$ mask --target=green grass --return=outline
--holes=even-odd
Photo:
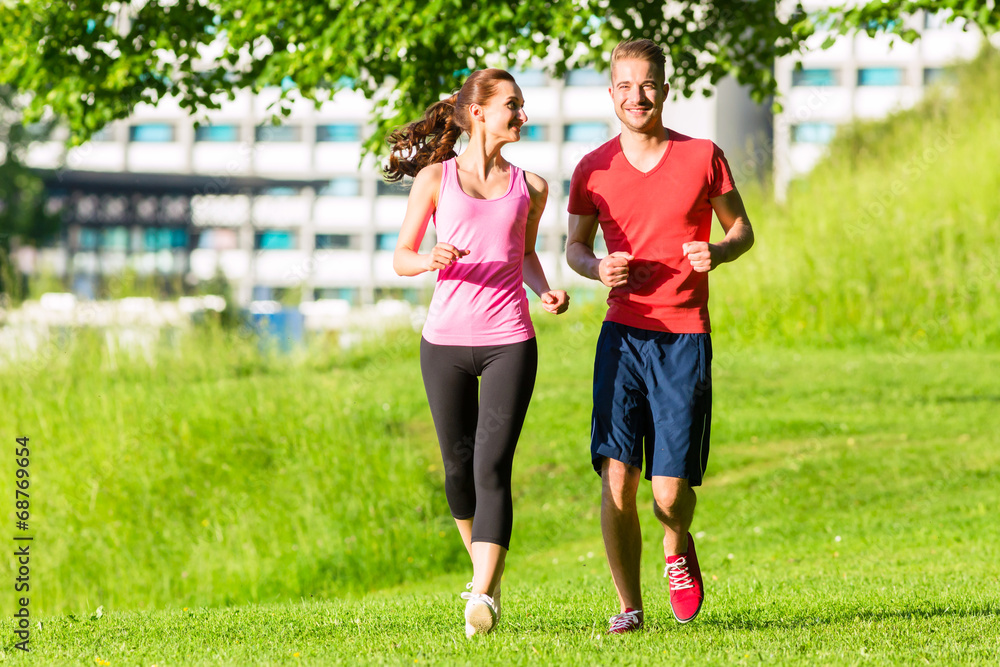
[[[141,366],[67,364],[81,373],[61,395],[51,374],[31,377],[37,411],[6,374],[2,398],[18,418],[12,430],[32,436],[36,531],[32,610],[34,664],[176,665],[371,662],[467,663],[504,653],[504,662],[589,664],[623,662],[891,664],[908,663],[984,664],[1000,656],[1000,530],[993,516],[1000,456],[995,433],[1000,376],[980,371],[1000,366],[1000,352],[953,350],[906,355],[890,350],[794,350],[745,345],[717,335],[713,451],[698,510],[699,551],[711,594],[703,614],[692,626],[677,627],[667,611],[654,520],[645,510],[645,586],[650,627],[640,637],[608,638],[601,634],[615,604],[601,546],[598,512],[599,480],[590,469],[587,454],[590,358],[600,311],[586,306],[561,322],[540,321],[540,380],[515,462],[516,528],[505,586],[505,616],[498,634],[469,644],[461,634],[461,591],[471,572],[444,505],[440,467],[419,383],[414,333],[345,358],[266,359],[248,368],[233,349],[190,356],[153,372]],[[7,647],[4,657],[20,662],[25,658]],[[652,499],[644,487],[640,502],[647,509]],[[13,594],[0,600],[12,614]]]

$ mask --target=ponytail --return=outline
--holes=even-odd
[[[396,182],[406,176],[414,177],[422,169],[428,165],[444,161],[456,156],[454,146],[464,129],[456,122],[455,106],[458,94],[429,106],[422,118],[395,130],[388,135],[387,140],[390,146],[389,164],[383,169],[385,181]]]
[[[388,164],[383,170],[385,181],[396,182],[407,176],[414,177],[424,167],[456,157],[455,145],[463,132],[472,133],[472,121],[469,111],[470,104],[484,105],[494,93],[499,81],[515,82],[512,75],[501,69],[486,69],[473,72],[457,93],[428,107],[421,119],[400,127],[389,134],[387,138],[390,148]]]

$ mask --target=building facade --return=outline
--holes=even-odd
[[[829,49],[820,48],[830,35],[830,31],[818,30],[803,53],[779,59],[775,66],[775,76],[783,108],[774,118],[774,176],[776,196],[783,199],[791,180],[810,171],[824,153],[838,126],[856,119],[876,119],[913,106],[923,95],[926,87],[946,79],[948,66],[975,56],[984,41],[980,32],[957,23],[946,23],[946,14],[921,12],[906,19],[905,27],[918,31],[922,37],[912,44],[880,34],[874,37],[862,33],[851,36],[837,36]],[[843,2],[827,0],[810,0],[798,3],[782,3],[784,11],[793,11],[798,4],[807,12],[815,13]]]
[[[281,94],[277,89],[254,95],[247,92],[196,119],[169,102],[138,108],[131,118],[112,124],[84,145],[67,151],[60,135],[31,147],[30,164],[47,171],[50,210],[62,216],[65,232],[57,247],[43,249],[31,258],[31,269],[66,277],[74,292],[84,298],[105,296],[102,279],[130,268],[140,275],[179,278],[189,285],[224,275],[240,303],[289,297],[296,301],[335,299],[363,306],[387,297],[415,302],[428,301],[434,275],[402,279],[392,271],[391,257],[406,207],[406,186],[383,183],[375,159],[362,153],[362,141],[369,135],[371,103],[359,94],[344,90],[318,108],[308,100],[297,100],[281,125],[271,125],[271,106]],[[580,157],[619,132],[604,73],[579,69],[556,81],[539,71],[517,72],[529,121],[520,141],[503,149],[509,160],[549,181],[550,198],[541,220],[536,249],[553,287],[587,283],[564,264],[568,183]],[[682,98],[672,93],[665,109],[667,125],[686,134],[713,139],[723,147],[740,175],[763,165],[748,149],[748,137],[756,137],[759,145],[769,143],[770,117],[729,80],[711,97]],[[431,227],[424,246],[435,243]]]

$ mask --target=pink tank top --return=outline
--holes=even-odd
[[[506,193],[499,198],[486,200],[474,198],[463,191],[458,180],[456,162],[454,158],[444,162],[440,192],[434,217],[438,242],[447,242],[470,253],[438,273],[434,293],[422,334],[429,343],[440,345],[481,346],[519,343],[534,337],[535,333],[530,319],[522,272],[527,218],[530,206],[530,195],[521,169],[510,164],[510,183]]]

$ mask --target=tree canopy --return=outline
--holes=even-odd
[[[375,149],[387,129],[411,119],[442,94],[456,89],[468,73],[483,66],[526,67],[539,63],[557,77],[569,68],[605,65],[611,49],[620,39],[648,37],[667,50],[671,86],[689,96],[731,74],[761,102],[775,93],[774,59],[800,51],[818,24],[841,31],[887,32],[909,41],[917,36],[898,19],[922,10],[949,12],[947,20],[961,20],[990,34],[1000,27],[1000,13],[994,0],[875,0],[818,16],[769,0],[678,0],[669,2],[642,0],[299,0],[134,0],[125,3],[96,0],[0,0],[0,84],[29,95],[24,120],[34,122],[53,114],[69,127],[71,143],[81,143],[110,121],[128,117],[138,103],[155,103],[170,95],[192,114],[217,107],[238,90],[282,86],[283,95],[275,114],[289,113],[287,102],[295,93],[320,102],[341,88],[352,88],[375,100],[376,129],[367,146]]]

